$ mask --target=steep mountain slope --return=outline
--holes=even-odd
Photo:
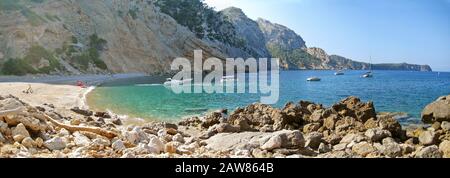
[[[258,58],[262,57],[263,58],[268,58],[271,56],[270,52],[266,49],[266,44],[263,33],[259,27],[258,23],[247,17],[241,9],[233,7],[231,7],[221,11],[222,14],[228,18],[228,19],[235,27],[238,38],[245,40],[246,45],[245,50],[253,57]]]
[[[187,28],[177,23],[174,19],[158,10],[150,1],[132,0],[100,0],[96,1],[86,0],[46,0],[42,2],[34,2],[34,0],[2,0],[0,18],[0,62],[20,69],[24,68],[28,69],[15,74],[34,73],[64,73],[69,71],[59,64],[57,59],[62,59],[84,73],[127,72],[161,73],[169,71],[170,63],[175,57],[181,57],[192,56],[193,49],[204,49],[205,57],[214,56],[223,58],[227,57],[214,46],[198,38]],[[3,69],[11,67],[3,65]]]
[[[194,49],[203,49],[204,59],[213,56],[222,59],[229,57],[239,57],[246,58],[251,57],[280,58],[283,69],[368,69],[369,64],[357,62],[340,56],[333,55],[329,56],[325,51],[319,48],[308,48],[302,37],[287,27],[261,19],[254,21],[249,18],[239,8],[230,8],[217,12],[212,9],[199,0],[95,0],[0,0],[0,74],[13,75],[38,74],[120,73],[127,72],[143,72],[151,74],[169,73],[171,61],[177,57],[183,57],[192,58]],[[431,71],[430,66],[403,64],[380,64],[372,65],[372,69],[387,70],[412,70]]]

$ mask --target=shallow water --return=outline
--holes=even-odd
[[[410,117],[404,118],[400,122],[417,122],[423,108],[440,96],[450,94],[450,73],[398,71],[374,71],[374,78],[361,78],[360,75],[365,71],[345,71],[345,75],[339,76],[333,75],[334,71],[281,71],[280,76],[280,100],[273,106],[282,107],[288,101],[308,100],[329,106],[349,96],[358,96],[364,101],[374,101],[377,112],[406,112]],[[186,116],[203,114],[209,111],[224,108],[232,110],[259,101],[261,94],[208,94],[204,93],[198,94],[176,94],[162,85],[165,79],[156,77],[143,77],[132,79],[122,80],[111,82],[99,87],[88,95],[88,104],[95,109],[110,110],[119,114],[129,115],[135,117],[168,121],[176,121]],[[316,76],[323,79],[319,82],[307,82],[306,78]]]

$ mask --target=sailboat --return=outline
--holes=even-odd
[[[370,56],[369,72],[367,72],[360,77],[365,78],[372,78],[373,77],[372,68],[372,61]]]
[[[339,75],[344,75],[344,72],[341,70],[339,70],[335,72],[334,75],[338,76]]]
[[[373,76],[372,72],[370,71],[371,72],[367,72],[361,76],[364,78],[372,78]]]

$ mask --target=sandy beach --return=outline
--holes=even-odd
[[[41,106],[45,104],[51,104],[55,106],[57,110],[63,112],[74,107],[78,107],[83,109],[87,109],[89,108],[85,102],[87,93],[93,90],[98,85],[104,82],[118,79],[131,78],[145,75],[137,73],[135,74],[98,75],[61,76],[44,76],[40,77],[32,76],[25,76],[21,77],[13,76],[4,76],[0,77],[0,96],[12,95],[19,98],[33,106]],[[77,81],[83,81],[86,85],[85,89],[76,85]],[[33,92],[28,94],[24,92],[29,88],[30,85]]]

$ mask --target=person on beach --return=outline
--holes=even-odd
[[[28,94],[32,94],[33,92],[33,88],[32,90],[31,84],[29,84],[27,89],[23,91],[23,93]]]

